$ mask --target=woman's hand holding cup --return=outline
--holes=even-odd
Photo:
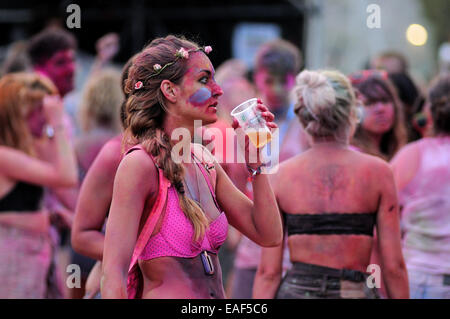
[[[261,150],[271,139],[271,129],[275,129],[279,126],[273,122],[274,116],[262,102],[260,99],[251,99],[241,104],[232,111],[233,121],[232,127],[235,129],[239,142],[243,139],[238,137],[242,136],[238,129],[242,129],[245,134],[245,143],[244,147],[245,151],[245,159],[249,167],[253,169],[258,169],[263,164],[261,160]]]

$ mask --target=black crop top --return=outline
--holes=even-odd
[[[0,199],[0,213],[8,211],[18,212],[25,211],[35,211],[40,209],[41,201],[43,197],[44,191],[43,187],[32,184],[22,182],[18,182],[10,192]]]
[[[373,236],[373,232],[376,221],[376,213],[335,213],[313,214],[291,214],[283,213],[286,229],[287,227],[288,236],[299,234],[319,235],[348,234]]]

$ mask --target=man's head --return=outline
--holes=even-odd
[[[75,60],[76,40],[73,35],[66,31],[61,29],[46,29],[33,37],[30,42],[28,50],[29,54],[34,70],[48,76],[55,84],[61,96],[64,96],[68,93],[73,90],[74,84]]]
[[[258,90],[264,95],[264,99],[268,106],[273,111],[289,105],[289,95],[291,90],[295,84],[295,76],[300,70],[302,63],[301,51],[291,43],[284,40],[279,39],[267,43],[262,46],[257,53],[254,74],[254,80]]]
[[[393,51],[388,51],[380,54],[373,58],[371,62],[371,69],[380,69],[385,70],[389,73],[408,73],[409,66],[406,57],[400,53]]]

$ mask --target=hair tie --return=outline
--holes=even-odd
[[[177,182],[174,185],[178,192],[183,195],[185,194],[184,185],[182,181],[181,180]]]

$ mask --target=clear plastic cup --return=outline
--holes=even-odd
[[[252,98],[242,103],[232,110],[231,114],[239,123],[239,124],[252,143],[254,144],[256,148],[260,148],[266,145],[271,140],[272,136],[270,130],[266,125],[265,119],[261,116],[261,112],[257,108],[257,98]]]

